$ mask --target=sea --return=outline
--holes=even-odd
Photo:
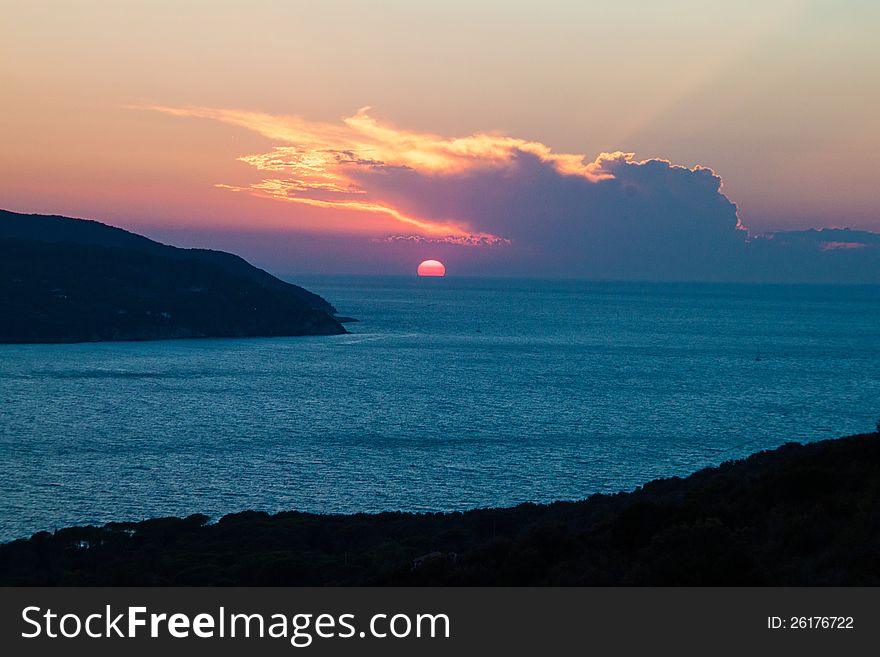
[[[873,430],[880,413],[880,287],[641,283],[397,277],[301,277],[294,281],[328,298],[342,314],[358,318],[342,336],[0,346],[0,541],[69,526],[205,513],[213,519],[242,510],[342,513],[394,511],[435,512],[581,499],[593,494],[631,490],[654,478],[678,476],[792,441],[807,442]]]

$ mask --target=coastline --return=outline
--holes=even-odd
[[[581,501],[451,513],[323,515],[289,512],[274,514],[250,511],[227,515],[211,525],[205,515],[109,524],[103,527],[73,527],[0,544],[0,585],[586,585],[880,585],[880,434],[870,433],[804,444],[793,443],[679,478],[657,479],[629,493],[597,494]]]

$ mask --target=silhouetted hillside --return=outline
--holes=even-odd
[[[251,512],[229,515],[210,526],[202,515],[62,530],[0,545],[0,580],[3,584],[192,585],[880,585],[880,435],[869,434],[803,445],[793,444],[681,478],[654,481],[631,493],[593,496],[584,501],[445,514],[314,515],[292,512],[273,515]]]
[[[203,337],[337,334],[346,332],[334,316],[336,310],[323,298],[299,287],[284,282],[229,253],[198,249],[178,249],[98,222],[53,216],[23,215],[0,210],[0,342],[66,342]]]

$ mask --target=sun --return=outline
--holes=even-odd
[[[418,276],[423,277],[441,277],[445,276],[446,270],[445,266],[441,261],[430,259],[432,260],[426,260],[420,263],[417,270]]]

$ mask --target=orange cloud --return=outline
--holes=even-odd
[[[492,243],[506,240],[484,233],[472,234],[460,226],[452,223],[441,223],[436,221],[416,218],[405,214],[392,207],[377,203],[356,201],[336,200],[331,201],[293,195],[298,186],[294,181],[265,180],[245,188],[217,183],[217,187],[236,192],[247,192],[277,200],[300,203],[316,207],[327,208],[347,209],[387,215],[400,222],[416,228],[430,235],[445,235],[457,237],[467,236],[485,239]]]
[[[246,187],[218,184],[222,188],[288,202],[380,214],[393,219],[424,236],[464,244],[479,245],[509,243],[505,237],[474,230],[467,218],[417,217],[403,212],[356,182],[352,174],[358,169],[410,169],[424,175],[443,177],[479,170],[501,170],[514,168],[517,155],[527,153],[550,165],[562,175],[577,176],[595,182],[614,178],[604,163],[631,158],[633,154],[602,154],[595,161],[585,162],[583,155],[553,152],[547,145],[494,133],[480,133],[464,137],[450,138],[428,133],[405,130],[377,121],[366,107],[337,124],[310,121],[296,116],[277,116],[260,112],[192,107],[151,106],[147,108],[176,116],[210,119],[245,128],[282,143],[268,152],[244,155],[239,159],[260,171],[276,175]]]

